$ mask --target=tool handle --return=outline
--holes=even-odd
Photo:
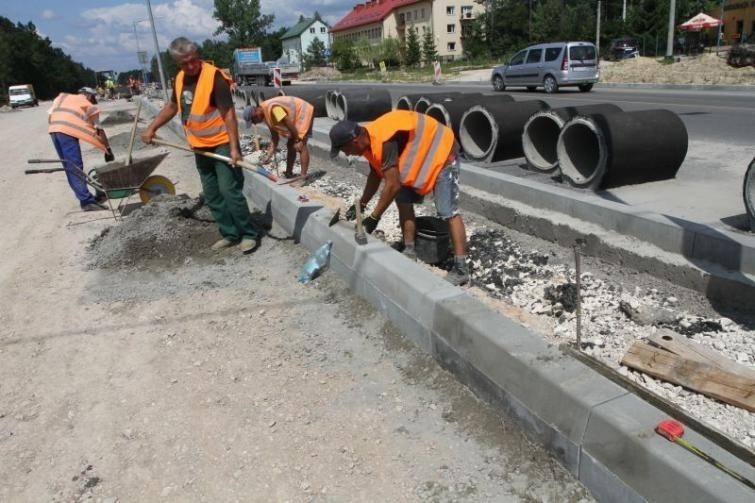
[[[187,151],[210,158],[211,158],[232,164],[232,161],[229,157],[211,152],[206,152],[175,144],[159,139],[154,138],[152,142],[159,145],[167,146]],[[277,176],[258,165],[242,160],[235,163],[238,165],[248,170],[262,175],[274,182],[277,181]]]
[[[31,164],[44,163],[56,163],[65,162],[61,159],[29,159],[28,158],[27,163]]]
[[[126,164],[130,165],[132,161],[132,153],[135,140],[138,122],[142,104],[141,98],[137,102],[137,108],[135,114],[134,123],[131,132],[126,160]]]
[[[65,171],[65,168],[50,168],[48,169],[32,169],[26,170],[25,169],[24,174],[32,174],[49,173]]]

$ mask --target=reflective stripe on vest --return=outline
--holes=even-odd
[[[431,117],[411,111],[398,110],[386,114],[365,126],[370,136],[370,150],[364,154],[374,171],[382,177],[383,154],[382,149],[383,143],[389,140],[397,133],[402,131],[409,133],[408,141],[398,160],[399,177],[402,185],[410,188],[423,195],[432,191],[439,173],[445,165],[452,151],[454,142],[453,132]]]
[[[291,96],[278,96],[264,101],[260,103],[264,114],[266,123],[277,131],[282,136],[288,136],[290,132],[283,123],[274,123],[272,112],[273,106],[281,106],[292,119],[299,138],[302,139],[306,136],[313,118],[314,112],[314,107],[308,102],[300,98]]]
[[[89,118],[96,114],[87,112],[97,110],[84,96],[61,93],[55,100],[48,119],[48,133],[61,133],[89,143],[103,151],[106,151],[106,147],[97,134],[93,124]]]
[[[214,88],[215,72],[220,70],[208,63],[203,61],[199,77],[194,92],[194,97],[184,128],[188,143],[195,148],[212,147],[227,143],[230,141],[223,117],[217,108],[210,105],[210,98]],[[175,80],[176,94],[179,116],[181,115],[181,95],[183,87],[184,71],[179,71]],[[221,72],[222,77],[228,82],[226,76]]]

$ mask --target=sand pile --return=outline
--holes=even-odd
[[[130,214],[120,223],[106,229],[90,242],[89,250],[91,258],[90,268],[123,268],[160,267],[169,268],[181,266],[189,259],[209,257],[213,254],[209,248],[220,236],[208,208],[198,199],[182,198],[166,198],[160,196]]]
[[[306,81],[321,80],[329,80],[338,79],[342,76],[341,72],[334,68],[328,67],[315,67],[301,74],[300,75],[298,80]]]
[[[120,124],[127,123],[133,123],[135,117],[130,113],[124,110],[120,110],[114,112],[110,114],[104,119],[100,122],[103,126]]]
[[[665,64],[654,58],[644,57],[629,59],[617,62],[601,61],[601,81],[605,82],[626,83],[696,84],[746,85],[755,83],[755,68],[751,67],[741,68],[733,68],[726,63],[726,59],[715,54],[704,54],[696,57],[685,57],[679,62],[671,64]]]

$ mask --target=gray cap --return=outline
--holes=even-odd
[[[330,155],[332,159],[338,156],[341,147],[358,136],[362,129],[358,123],[348,120],[344,120],[335,124],[331,129],[329,134],[331,142],[331,150]]]
[[[253,105],[249,105],[244,108],[242,113],[242,117],[245,122],[247,128],[251,127],[252,123],[252,116],[256,111],[258,107]]]
[[[86,87],[79,88],[78,93],[84,93],[92,95],[96,95],[96,91],[93,88],[84,86]]]

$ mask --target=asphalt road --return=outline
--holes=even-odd
[[[661,108],[668,109],[678,114],[685,123],[691,140],[702,140],[748,147],[752,145],[755,134],[755,91],[678,90],[674,89],[612,88],[597,88],[588,93],[582,93],[575,89],[567,88],[554,95],[547,95],[541,90],[533,92],[516,89],[504,92],[517,100],[541,99],[552,107],[573,106],[602,103],[613,103],[627,111]],[[338,84],[338,86],[353,85],[386,86],[395,100],[403,94],[421,92],[425,89],[429,92],[438,92],[440,88],[431,85],[389,84],[369,83]],[[453,84],[443,84],[442,89],[450,91],[485,92],[493,92],[491,86],[480,84]]]

